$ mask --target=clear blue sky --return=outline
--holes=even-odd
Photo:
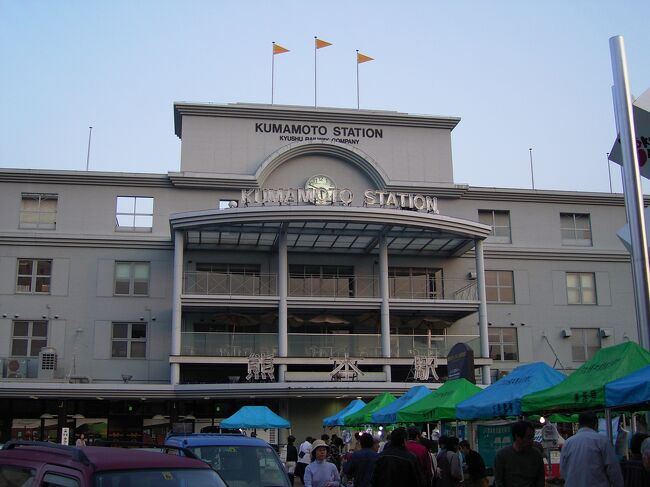
[[[173,132],[173,101],[270,103],[271,41],[275,41],[292,51],[275,57],[275,103],[313,106],[313,35],[334,44],[318,52],[318,106],[356,108],[355,48],[376,59],[360,66],[362,108],[462,117],[453,135],[455,182],[481,186],[530,188],[529,147],[533,147],[536,188],[609,192],[606,156],[616,135],[611,98],[612,74],[608,39],[617,34],[625,37],[632,92],[637,96],[650,87],[648,1],[609,0],[481,1],[457,0],[255,1],[73,0],[0,0],[0,104],[3,116],[0,120],[0,167],[85,170],[88,126],[94,126],[90,170],[163,173],[180,170],[180,142]],[[619,169],[612,165],[614,192],[621,189]]]

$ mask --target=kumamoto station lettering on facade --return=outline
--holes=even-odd
[[[325,125],[280,123],[274,122],[257,122],[255,125],[255,133],[262,133],[281,134],[280,140],[293,142],[314,141],[328,142],[328,141],[351,144],[359,144],[359,138],[374,139],[383,139],[383,129],[368,127],[355,127],[335,126],[331,128]]]

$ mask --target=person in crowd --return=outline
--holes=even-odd
[[[370,433],[363,433],[360,438],[361,449],[352,453],[351,458],[344,464],[343,471],[348,480],[353,480],[355,487],[370,487],[373,473],[376,461],[379,455],[375,449],[375,440]]]
[[[650,486],[650,475],[643,467],[641,451],[641,446],[644,440],[650,436],[644,433],[636,433],[630,438],[629,459],[621,461],[621,468],[625,487],[635,487]]]
[[[295,474],[301,481],[304,485],[304,475],[307,465],[311,464],[311,459],[312,443],[314,440],[311,436],[307,436],[305,440],[298,449],[298,458],[296,467]]]
[[[454,448],[458,440],[444,435],[439,437],[438,443],[439,449],[436,459],[437,463],[437,472],[436,487],[455,487],[459,486],[463,478],[462,473],[462,466],[458,455]]]
[[[512,425],[513,444],[498,451],[495,460],[495,487],[544,487],[545,483],[543,458],[533,446],[534,436],[534,429],[532,423],[525,421],[518,421]]]
[[[87,446],[85,438],[85,436],[82,432],[77,439],[75,443],[75,446],[78,447],[82,447]]]
[[[406,442],[406,449],[416,456],[420,464],[421,469],[424,474],[427,485],[431,485],[434,476],[433,473],[433,468],[428,449],[421,443],[421,438],[420,429],[412,426],[408,428],[407,432],[408,438]]]
[[[465,487],[488,487],[489,483],[487,476],[487,473],[484,461],[480,454],[476,451],[471,449],[468,441],[463,439],[460,443],[460,449],[463,454],[467,468],[469,479],[465,478]]]
[[[328,450],[329,448],[326,442],[322,440],[315,440],[311,446],[311,450],[312,462],[306,467],[304,475],[304,487],[340,487],[340,477],[339,472],[335,465],[327,461]]]
[[[361,449],[360,442],[360,432],[356,431],[358,432],[354,432],[353,439],[351,445],[351,450],[354,451]]]
[[[371,487],[393,487],[398,486],[421,487],[426,487],[425,479],[419,463],[416,457],[406,449],[406,445],[407,433],[405,428],[396,428],[390,435],[389,442],[385,445],[384,449],[377,459],[371,482]]]
[[[647,472],[650,472],[650,438],[646,438],[642,443],[640,450],[643,465]]]
[[[598,433],[598,419],[594,412],[580,413],[578,420],[579,426],[578,432],[567,440],[561,451],[560,464],[560,469],[567,486],[576,487],[623,487],[623,478],[619,461],[612,445],[607,437]]]
[[[338,445],[334,441],[335,438],[338,438],[334,434],[331,439],[328,434],[322,434],[321,438],[328,446],[328,452],[327,461],[335,465],[340,472],[341,464],[341,458],[340,451]]]
[[[292,434],[287,438],[287,442],[286,467],[292,486],[295,478],[295,471],[298,459],[298,453],[296,448],[295,443],[296,438]]]

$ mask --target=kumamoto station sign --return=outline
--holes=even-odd
[[[294,142],[314,141],[325,142],[335,142],[355,145],[359,143],[361,138],[370,139],[383,139],[383,129],[370,127],[353,127],[339,126],[329,127],[324,125],[301,123],[257,122],[255,124],[255,133],[278,134],[281,141]]]

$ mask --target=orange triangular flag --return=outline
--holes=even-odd
[[[273,43],[273,55],[285,53],[290,51],[289,50],[277,44]]]
[[[332,44],[326,41],[322,40],[318,38],[315,38],[315,45],[316,49],[319,49],[327,47],[331,45],[333,45]]]
[[[357,60],[358,64],[374,60],[375,59],[365,55],[364,55],[358,52],[357,53]]]

